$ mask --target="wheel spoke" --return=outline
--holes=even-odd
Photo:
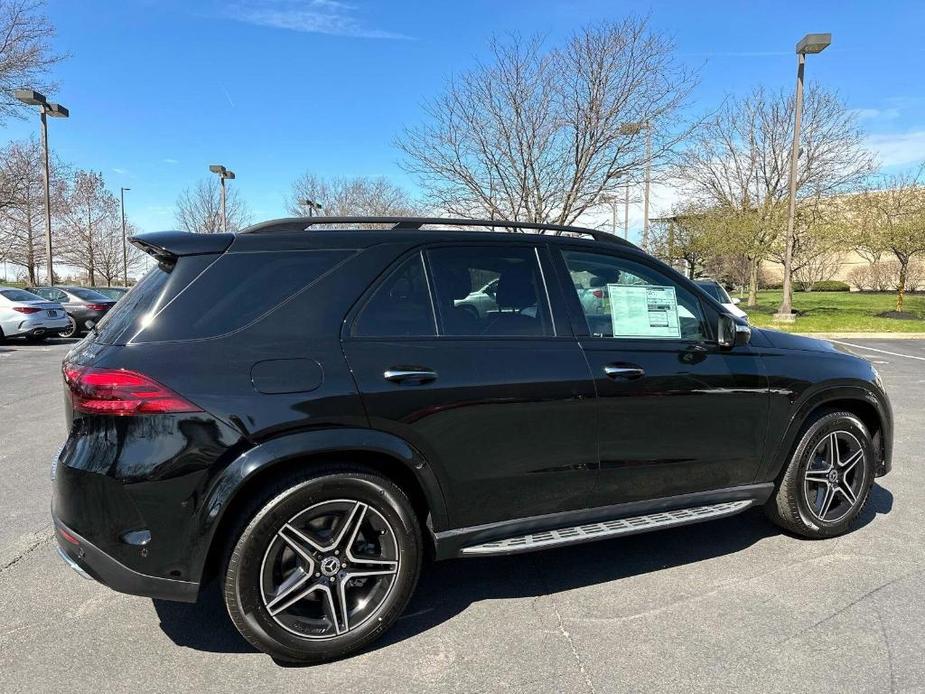
[[[278,535],[282,541],[301,557],[310,564],[311,570],[313,570],[314,564],[314,560],[312,553],[316,551],[320,552],[324,551],[321,545],[299,530],[289,523],[287,523],[279,530]]]
[[[827,455],[826,459],[830,468],[833,467],[840,466],[840,454],[838,448],[838,437],[836,432],[829,434],[827,442]]]
[[[828,469],[817,470],[807,469],[805,475],[805,479],[807,482],[823,484],[828,484],[828,475],[830,470]]]
[[[831,485],[827,484],[825,493],[818,514],[819,518],[824,520],[831,507],[835,493],[835,488]]]
[[[324,551],[330,551],[336,548],[342,548],[345,537],[355,538],[360,528],[366,513],[367,505],[361,502],[356,502],[355,506],[352,508],[343,521],[335,539]],[[353,542],[348,542],[348,545]]]
[[[286,609],[309,593],[313,588],[303,589],[306,583],[312,578],[311,574],[297,570],[288,578],[280,586],[275,597],[267,603],[267,608],[272,616]]]
[[[848,474],[857,464],[857,463],[863,459],[863,450],[858,450],[841,463],[841,471],[843,476]]]
[[[839,485],[838,490],[847,500],[852,505],[856,502],[857,496],[850,486],[847,482],[843,480],[841,485]]]
[[[324,593],[325,597],[324,601],[325,607],[325,611],[334,628],[337,635],[345,633],[349,630],[349,620],[343,588],[343,584],[333,591],[331,586],[318,583],[312,588]]]

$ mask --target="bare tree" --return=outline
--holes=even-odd
[[[904,298],[907,287],[910,264],[915,256],[925,252],[925,184],[921,181],[925,171],[924,165],[916,172],[883,177],[876,186],[853,198],[857,213],[855,218],[859,223],[858,231],[859,239],[856,245],[868,249],[868,252],[879,250],[891,253],[899,264],[899,270],[895,285],[897,290],[896,311],[901,313],[904,308]]]
[[[200,233],[216,233],[222,230],[221,186],[213,176],[199,181],[196,185],[183,191],[177,199],[176,221],[183,230]],[[246,206],[240,197],[236,187],[229,185],[226,189],[226,203],[227,229],[232,232],[248,225],[250,216]]]
[[[12,142],[0,151],[0,257],[13,264],[22,268],[30,283],[38,283],[38,267],[45,262],[44,233],[44,191],[42,173],[42,155],[40,145],[33,137],[27,140]],[[53,223],[58,217],[66,188],[66,167],[53,159],[52,163],[52,187],[51,191]]]
[[[48,69],[62,58],[51,51],[50,42],[54,34],[54,29],[43,13],[45,3],[38,0],[0,0],[0,123],[9,115],[18,114],[23,105],[12,96],[13,89],[27,87],[42,91],[52,86],[44,79]]]
[[[100,251],[106,239],[121,231],[117,199],[106,187],[101,172],[78,170],[74,174],[63,208],[61,228],[63,232],[58,242],[62,259],[68,264],[78,268],[84,272],[90,285],[96,284]]]
[[[782,92],[774,93],[758,88],[744,98],[729,100],[698,129],[679,159],[676,173],[691,194],[729,212],[738,222],[729,229],[740,232],[728,239],[751,263],[748,306],[756,305],[758,269],[786,228],[786,204],[788,199],[789,171],[788,162],[792,138],[794,97]],[[862,148],[862,135],[856,125],[856,117],[835,93],[810,85],[806,94],[796,195],[805,211],[810,200],[820,200],[856,187],[874,170],[873,156]]]
[[[420,210],[407,191],[384,177],[362,177],[326,179],[307,172],[294,182],[287,203],[288,210],[295,215],[306,215],[306,199],[322,206],[320,213],[327,216],[413,216]]]
[[[491,60],[451,81],[443,95],[425,104],[426,123],[405,130],[396,145],[406,154],[405,168],[417,176],[432,207],[462,217],[488,216],[540,222],[572,223],[588,209],[600,203],[601,194],[637,177],[645,164],[647,130],[652,139],[652,161],[661,162],[683,134],[676,131],[679,112],[695,82],[694,75],[676,62],[672,41],[650,30],[646,19],[631,19],[586,28],[572,36],[564,46],[546,50],[539,39],[493,39],[490,45]]]

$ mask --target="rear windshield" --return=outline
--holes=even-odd
[[[68,292],[85,301],[109,301],[110,298],[94,290],[81,288],[71,288],[66,290]]]
[[[11,301],[24,302],[43,301],[42,297],[36,295],[26,291],[18,289],[5,289],[0,290],[0,294]]]
[[[731,303],[728,295],[723,287],[714,282],[698,282],[698,285],[708,294],[719,302],[722,303]]]
[[[224,335],[245,327],[262,317],[310,285],[355,252],[345,250],[321,250],[241,253],[225,253],[171,301],[165,302],[133,341],[144,342],[202,339]],[[125,303],[131,304],[136,287],[116,305],[116,310]],[[286,320],[299,320],[296,315]]]

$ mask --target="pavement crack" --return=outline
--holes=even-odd
[[[557,628],[560,634],[567,642],[581,674],[587,685],[588,691],[592,694],[596,694],[596,689],[586,669],[580,653],[569,632],[565,627],[564,621],[559,609],[556,601],[553,597],[548,583],[536,564],[536,560],[531,558],[536,571],[545,594],[552,606],[557,622]]]
[[[31,553],[36,550],[45,546],[52,540],[54,536],[52,533],[35,541],[24,549],[17,555],[2,566],[0,566],[0,574],[2,574],[8,570]]]
[[[880,610],[874,602],[873,609],[878,621],[881,633],[886,649],[890,675],[890,692],[892,694],[898,691],[897,687],[892,647]]]

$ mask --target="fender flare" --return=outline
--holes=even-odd
[[[347,427],[342,428],[295,432],[272,438],[249,449],[232,461],[210,484],[205,492],[198,516],[198,534],[204,549],[200,570],[214,541],[216,532],[223,522],[225,512],[241,491],[256,474],[273,466],[302,457],[342,452],[346,453],[360,451],[380,454],[395,460],[411,470],[423,491],[431,516],[431,522],[435,528],[445,528],[447,524],[447,510],[442,488],[432,467],[415,448],[397,436],[377,430]]]
[[[796,442],[796,439],[812,412],[830,402],[850,400],[862,402],[873,407],[877,415],[883,435],[884,460],[889,461],[891,454],[892,431],[889,405],[867,384],[863,382],[834,384],[824,383],[804,394],[791,410],[790,418],[784,433],[765,464],[761,479],[768,480],[776,480],[787,460],[788,455]]]

